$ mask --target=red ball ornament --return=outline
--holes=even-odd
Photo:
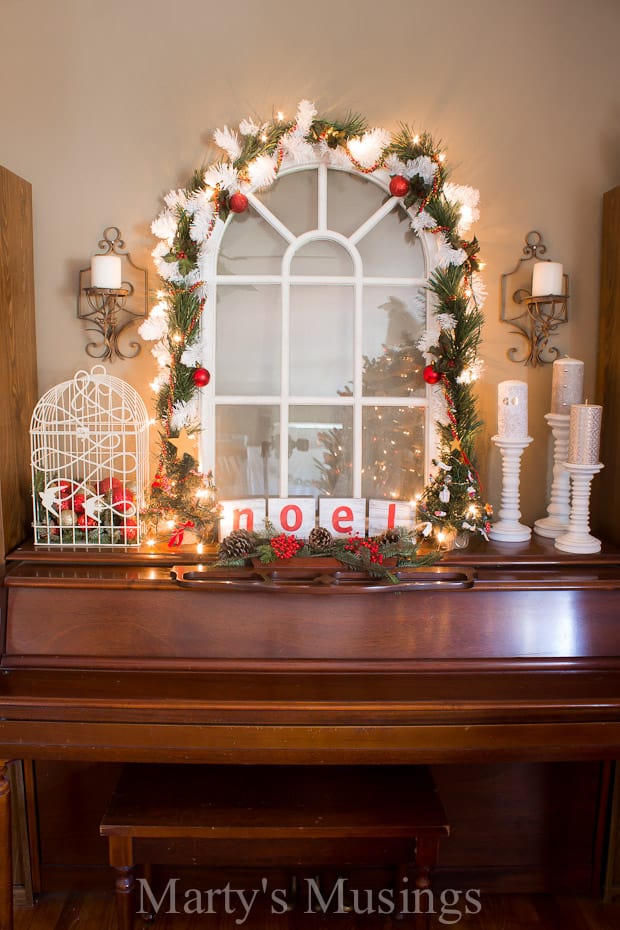
[[[121,538],[126,542],[132,542],[136,540],[138,531],[137,522],[135,518],[127,517],[120,528]]]
[[[119,478],[113,477],[108,477],[100,481],[98,485],[98,494],[105,494],[111,490],[114,491],[122,488],[122,483]]]
[[[231,211],[239,214],[245,212],[248,207],[248,199],[246,195],[240,192],[236,192],[229,197],[229,206]]]
[[[442,376],[441,373],[436,370],[433,365],[427,365],[423,370],[423,377],[425,382],[432,385],[437,383],[440,381]]]
[[[410,187],[408,179],[403,176],[397,175],[391,178],[389,188],[391,195],[397,197],[404,197],[409,191]]]
[[[211,377],[209,371],[201,367],[199,367],[194,370],[192,375],[195,386],[199,388],[207,386],[209,384]]]
[[[71,482],[64,480],[60,480],[57,485],[59,494],[58,500],[65,502],[70,501],[73,491],[72,487]]]
[[[75,494],[73,501],[73,509],[76,514],[84,513],[85,507],[85,495],[80,493]]]
[[[112,492],[112,504],[117,512],[125,514],[135,509],[134,505],[135,495],[128,489],[117,489]]]

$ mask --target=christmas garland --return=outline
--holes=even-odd
[[[214,165],[196,171],[186,189],[170,191],[151,231],[161,240],[152,254],[163,283],[160,299],[140,328],[140,336],[155,343],[152,350],[160,369],[153,387],[157,394],[156,413],[161,426],[159,467],[151,488],[146,516],[153,528],[179,543],[185,529],[190,528],[204,542],[216,538],[218,511],[212,475],[200,474],[195,446],[199,433],[198,392],[209,383],[210,375],[201,362],[200,323],[208,296],[204,281],[206,264],[230,213],[243,213],[248,207],[248,192],[268,188],[286,166],[322,162],[378,178],[412,215],[411,228],[418,234],[437,236],[438,262],[427,284],[434,297],[433,319],[417,345],[427,361],[423,374],[427,383],[435,386],[438,438],[438,453],[433,474],[420,500],[421,533],[429,536],[434,528],[481,533],[486,538],[490,508],[483,503],[473,445],[480,426],[472,385],[480,374],[478,354],[485,288],[481,279],[478,240],[464,235],[478,216],[478,191],[449,182],[444,153],[428,133],[416,134],[405,124],[395,134],[379,128],[369,129],[363,117],[352,115],[341,121],[320,117],[312,103],[302,100],[293,121],[278,116],[262,124],[243,119],[237,133],[227,127],[214,133],[214,140],[226,155]]]
[[[259,566],[267,566],[280,560],[286,562],[295,557],[308,559],[310,566],[314,565],[318,568],[325,559],[334,560],[349,570],[361,572],[394,583],[398,581],[397,571],[402,568],[432,565],[438,558],[438,552],[418,553],[418,540],[416,534],[400,527],[385,532],[379,536],[366,538],[355,535],[335,539],[325,527],[316,527],[311,530],[307,540],[297,538],[294,534],[277,533],[267,520],[264,536],[242,529],[232,531],[219,545],[217,565],[231,566],[244,566],[249,559]]]

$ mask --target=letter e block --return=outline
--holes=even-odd
[[[366,530],[365,522],[366,510],[366,499],[321,498],[319,502],[319,524],[327,529],[336,537],[346,537],[356,534],[364,537]]]

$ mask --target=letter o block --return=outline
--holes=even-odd
[[[316,521],[316,507],[314,498],[268,498],[268,518],[278,533],[294,534],[300,538],[307,538],[310,532],[314,528]]]

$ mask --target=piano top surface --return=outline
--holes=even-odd
[[[554,547],[553,540],[533,534],[528,543],[504,543],[493,541],[486,541],[481,537],[472,537],[467,548],[443,552],[440,564],[451,565],[555,566],[588,565],[620,565],[620,548],[603,542],[600,553],[576,554],[562,552]],[[100,564],[130,564],[153,565],[191,564],[214,560],[216,547],[212,547],[205,556],[198,556],[193,546],[185,546],[170,548],[164,544],[151,547],[144,545],[138,546],[116,547],[42,546],[26,541],[6,556],[7,562],[64,563],[95,565]]]

